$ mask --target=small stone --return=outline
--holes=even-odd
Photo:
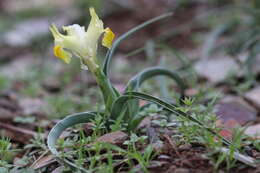
[[[243,100],[242,98],[235,96],[225,96],[220,102],[220,103],[215,106],[215,112],[221,121],[222,120],[226,127],[233,127],[237,125],[238,124],[242,125],[249,121],[251,121],[255,120],[257,115],[257,111]]]
[[[232,58],[228,57],[224,56],[226,57],[216,57],[209,59],[205,59],[198,61],[195,65],[195,69],[199,75],[199,76],[203,77],[207,79],[211,82],[213,83],[217,83],[222,81],[228,76],[230,72],[236,72],[239,68],[239,67],[235,61]]]
[[[260,110],[260,87],[257,87],[253,89],[245,94],[245,99],[247,99],[249,101]]]

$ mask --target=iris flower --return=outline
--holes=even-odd
[[[98,43],[99,39],[103,34],[102,44],[104,47],[111,48],[113,40],[115,36],[111,29],[109,28],[104,29],[102,20],[100,20],[95,11],[93,7],[88,10],[90,11],[91,19],[90,23],[86,31],[84,26],[82,26],[75,24],[67,26],[63,26],[63,31],[67,33],[66,35],[60,33],[57,28],[53,23],[50,28],[50,29],[54,37],[55,45],[53,49],[54,55],[68,64],[70,63],[72,55],[74,55],[80,59],[83,66],[83,68],[93,68],[93,66],[98,66],[96,58]]]

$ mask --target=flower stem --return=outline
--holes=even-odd
[[[95,70],[94,74],[96,79],[96,81],[100,88],[102,92],[104,101],[105,102],[106,110],[106,111],[110,113],[112,109],[112,106],[114,102],[118,96],[117,92],[115,90],[112,85],[110,81],[101,69],[99,67]]]

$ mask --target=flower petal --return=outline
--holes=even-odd
[[[83,27],[77,24],[72,24],[74,25],[64,26],[62,27],[64,31],[66,31],[68,36],[72,36],[76,37],[80,39],[83,39],[85,34],[85,29],[84,25]]]
[[[84,41],[85,31],[84,27],[82,27],[76,24],[62,27],[64,28],[62,29],[67,32],[67,35],[64,35],[60,33],[55,25],[53,24],[50,28],[55,40],[55,45],[58,45],[69,50],[74,53],[82,55],[88,54],[83,50],[86,50],[85,42]]]
[[[71,56],[72,56],[69,52],[65,51],[61,46],[57,45],[55,47],[54,45],[53,51],[55,56],[61,59],[66,63],[69,64],[71,60]]]
[[[86,43],[90,58],[91,57],[95,57],[96,55],[97,50],[97,46],[98,40],[101,35],[104,31],[103,22],[99,18],[95,12],[94,8],[90,8],[89,11],[90,9],[91,20],[86,33]]]
[[[55,40],[56,41],[64,39],[64,35],[61,34],[58,30],[55,24],[52,24],[50,27],[50,31],[51,31],[53,36]]]
[[[112,45],[115,35],[110,28],[107,28],[103,31],[105,31],[102,41],[102,45],[105,47],[109,48],[109,50],[112,46]]]

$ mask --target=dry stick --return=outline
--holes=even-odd
[[[253,167],[257,167],[256,160],[253,158],[252,157],[241,154],[239,152],[235,151],[233,157],[237,160],[246,164]],[[223,147],[219,148],[219,152],[220,150],[221,152],[230,154],[230,149]]]

